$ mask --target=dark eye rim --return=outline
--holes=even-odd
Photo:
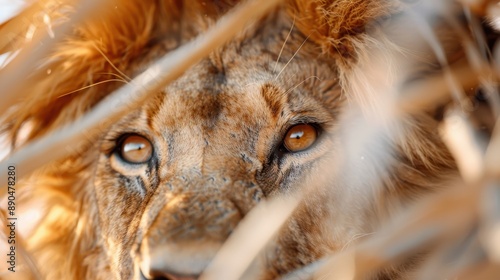
[[[298,154],[309,151],[310,150],[317,146],[321,139],[320,139],[323,133],[323,129],[320,123],[310,122],[300,122],[289,125],[282,135],[281,138],[280,150],[282,154]],[[291,151],[286,147],[285,142],[285,138],[288,133],[293,127],[297,126],[298,125],[309,125],[313,127],[315,129],[316,133],[316,140],[308,147],[304,149],[297,151]]]
[[[155,147],[149,137],[143,135],[138,133],[124,133],[118,137],[116,141],[116,145],[114,150],[113,153],[119,160],[129,165],[143,165],[148,163],[154,158],[155,152]],[[152,152],[151,150],[151,154],[147,160],[140,162],[132,162],[124,158],[121,151],[122,151],[122,144],[123,146],[125,140],[131,136],[137,136],[143,138],[148,141],[151,146]]]

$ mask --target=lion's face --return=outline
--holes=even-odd
[[[395,143],[397,167],[392,174],[368,185],[355,178],[346,178],[338,174],[337,158],[342,157],[342,146],[349,139],[339,139],[339,117],[349,109],[340,85],[338,69],[333,58],[321,54],[321,48],[292,26],[293,19],[284,13],[277,13],[257,24],[195,66],[136,111],[130,113],[103,135],[100,144],[100,153],[94,177],[95,202],[100,217],[99,226],[111,272],[120,279],[165,277],[171,279],[197,276],[205,269],[221,246],[245,215],[260,201],[268,197],[292,194],[303,188],[321,184],[325,191],[307,198],[265,251],[265,270],[260,277],[268,279],[283,275],[344,247],[355,237],[372,232],[395,203],[406,202],[436,186],[454,167],[439,139],[429,132],[435,130],[435,122],[427,115],[412,116],[408,130],[416,149],[424,147],[429,154],[441,154],[442,162],[434,164],[424,155],[405,154],[400,146],[405,144]],[[360,174],[378,172],[376,161],[370,161],[370,150],[360,160],[339,169],[348,171],[353,168]]]
[[[385,127],[373,138],[356,135],[358,119],[366,119],[358,107],[369,107],[386,93],[376,92],[370,83],[383,84],[392,78],[395,71],[410,72],[412,69],[399,69],[382,55],[377,74],[368,67],[373,49],[383,53],[386,46],[405,58],[422,64],[422,69],[436,71],[433,57],[410,51],[401,46],[371,36],[365,29],[369,21],[376,20],[373,28],[399,9],[400,1],[298,1],[290,0],[236,35],[233,40],[216,50],[136,110],[129,111],[116,123],[93,134],[72,154],[36,174],[24,184],[27,193],[38,193],[24,198],[27,202],[39,200],[47,206],[46,215],[28,241],[28,248],[43,266],[42,273],[49,279],[190,279],[199,276],[240,222],[262,200],[300,194],[304,196],[294,213],[260,255],[259,279],[274,279],[341,250],[358,238],[376,231],[382,223],[412,201],[444,186],[444,182],[456,174],[455,164],[437,133],[437,123],[428,111],[399,116],[395,126],[401,134],[385,135]],[[229,1],[158,1],[131,1],[119,5],[108,21],[96,20],[76,30],[70,39],[63,41],[48,62],[50,69],[29,95],[33,100],[17,115],[11,114],[13,139],[25,122],[33,124],[32,139],[43,135],[87,112],[118,87],[115,77],[126,74],[135,77],[163,55],[212,27],[215,21],[236,3]],[[402,279],[415,263],[411,260],[374,276],[384,279]],[[46,91],[51,92],[53,105],[43,99]]]
[[[278,56],[290,26],[290,20],[271,20],[257,32],[239,42],[233,42],[201,62],[139,110],[125,117],[109,131],[102,141],[102,150],[95,175],[96,199],[101,218],[100,225],[111,256],[119,256],[114,272],[125,279],[139,272],[133,270],[132,261],[148,276],[199,275],[238,223],[253,206],[265,197],[290,192],[314,178],[316,166],[321,159],[331,155],[333,133],[336,119],[342,104],[336,71],[328,61],[320,59],[312,51],[316,47],[298,32],[294,31],[278,61]],[[307,243],[309,232],[319,232],[307,219],[297,225],[301,229],[292,231],[289,244],[281,249],[280,258],[287,259],[280,264],[271,263],[270,268],[281,273],[310,261],[327,249],[308,252],[298,245]],[[276,25],[269,31],[264,31],[271,25]],[[302,254],[304,258],[297,257],[298,250]]]

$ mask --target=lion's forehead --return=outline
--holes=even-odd
[[[162,106],[158,114],[150,117],[158,119],[159,124],[169,127],[200,126],[216,128],[218,124],[229,127],[241,128],[242,124],[258,128],[273,120],[286,109],[297,112],[306,111],[308,107],[313,107],[319,104],[337,106],[337,104],[331,104],[323,97],[341,94],[338,92],[332,92],[332,85],[337,84],[337,74],[334,66],[324,61],[319,61],[305,54],[299,54],[289,57],[279,57],[279,50],[265,50],[251,44],[245,44],[254,51],[228,47],[213,54],[188,71],[174,83],[165,88]],[[311,105],[312,100],[316,100],[318,104]]]

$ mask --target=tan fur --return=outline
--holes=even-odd
[[[180,255],[194,246],[207,255],[207,262],[247,213],[263,198],[296,192],[299,185],[315,185],[315,178],[325,174],[324,166],[342,171],[358,168],[369,174],[381,174],[381,180],[369,186],[350,178],[327,172],[328,189],[306,199],[266,251],[266,268],[260,278],[273,279],[340,250],[357,235],[372,232],[400,207],[442,187],[456,172],[455,164],[436,133],[437,122],[427,113],[407,116],[395,141],[388,143],[395,148],[389,173],[384,173],[371,158],[368,150],[366,162],[343,166],[329,166],[343,155],[342,148],[348,139],[338,137],[346,127],[337,126],[354,101],[369,104],[377,101],[376,88],[366,86],[370,77],[367,68],[372,50],[386,51],[385,47],[400,53],[398,45],[371,36],[366,31],[406,7],[399,1],[386,0],[380,1],[308,1],[290,0],[195,66],[138,110],[123,116],[122,120],[96,135],[90,135],[86,146],[77,148],[74,154],[37,172],[22,183],[23,203],[42,202],[47,213],[28,240],[29,249],[46,279],[139,279],[139,263],[148,250],[172,245]],[[35,139],[81,116],[130,77],[134,77],[156,59],[207,29],[223,14],[237,3],[233,1],[119,1],[116,10],[81,23],[41,64],[40,74],[50,69],[50,75],[28,77],[28,81],[36,81],[21,108],[3,116],[3,121],[14,142],[19,129],[29,123],[33,128],[26,140]],[[114,151],[117,139],[124,133],[137,133],[148,137],[155,147],[155,160],[148,165],[130,166],[120,161]],[[303,153],[282,155],[281,139],[292,123],[318,123],[322,128],[323,136],[316,147]],[[391,279],[406,278],[410,263],[386,272]],[[122,82],[108,82],[77,91],[81,88],[115,78],[121,75]],[[284,42],[293,23],[290,39]]]

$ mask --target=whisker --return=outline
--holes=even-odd
[[[60,98],[71,94],[76,92],[90,88],[94,86],[110,82],[120,82],[127,83],[129,82],[123,79],[108,79],[110,80],[106,80],[91,84],[72,91],[66,93],[58,96],[57,98]]]
[[[297,77],[300,74],[296,73],[293,73],[295,74],[288,75],[286,80],[284,82],[285,85],[291,84]],[[285,91],[288,92],[288,90]]]
[[[124,81],[129,82],[129,80],[125,79],[120,75],[115,73],[109,72],[98,72],[100,73],[96,73],[96,75],[108,75],[116,77]]]
[[[94,47],[104,58],[111,66],[114,69],[121,75],[124,80],[131,81],[132,79],[125,74],[116,67],[109,59],[97,46],[98,45],[93,44]]]
[[[291,28],[290,29],[284,42],[280,51],[277,59],[275,63],[275,65],[273,69],[273,72],[277,71],[276,70],[277,65],[281,56],[285,46],[289,38],[294,27],[295,21],[295,15],[294,17]]]
[[[298,87],[299,86],[308,80],[312,78],[315,78],[319,80],[320,81],[322,80],[317,76],[311,76],[307,78],[301,81],[301,82],[290,88],[285,92],[285,96],[287,94]]]
[[[353,235],[351,239],[347,242],[344,245],[340,251],[344,251],[345,249],[349,247],[350,244],[356,240],[364,237],[370,235],[374,234],[376,232],[372,232],[368,233],[361,233]]]
[[[303,46],[308,39],[309,39],[310,35],[303,41],[303,42],[299,47],[297,50],[290,59],[285,65],[275,78],[276,81],[278,78],[284,70],[294,58]]]

